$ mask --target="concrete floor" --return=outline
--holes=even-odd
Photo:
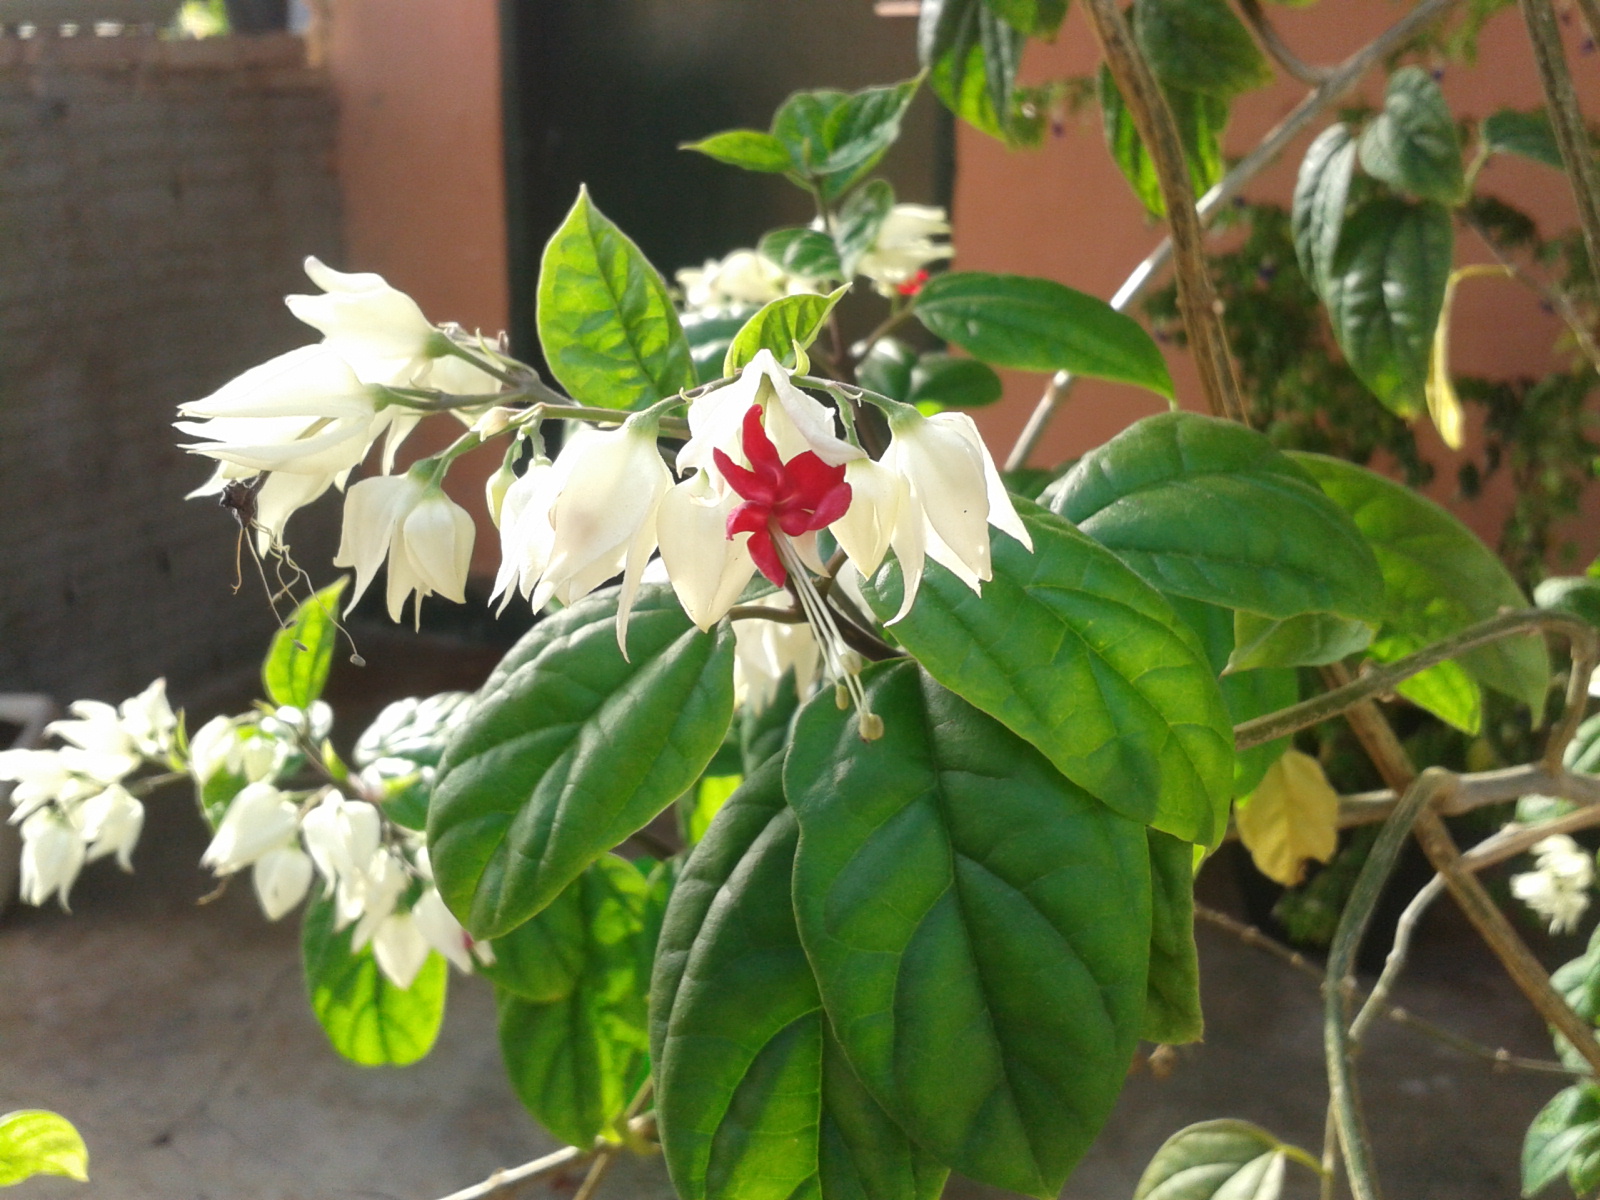
[[[23,1105],[55,1108],[77,1122],[91,1149],[92,1184],[37,1180],[13,1190],[18,1199],[84,1196],[102,1200],[431,1200],[547,1150],[552,1144],[523,1113],[501,1075],[490,992],[481,981],[454,977],[444,1033],[430,1058],[403,1070],[363,1070],[338,1059],[327,1045],[302,996],[295,918],[268,925],[244,881],[202,908],[211,879],[196,866],[205,838],[186,798],[178,791],[154,805],[131,877],[105,862],[89,869],[73,894],[74,911],[19,909],[0,920],[0,1113]],[[1128,1198],[1148,1157],[1165,1137],[1191,1121],[1223,1116],[1246,1117],[1314,1151],[1321,1145],[1324,1096],[1318,1005],[1314,984],[1262,953],[1203,927],[1201,945],[1209,1036],[1204,1044],[1184,1049],[1167,1079],[1136,1073],[1103,1136],[1062,1193],[1076,1200]],[[1526,1123],[1563,1081],[1549,1076],[1502,1073],[1387,1023],[1369,1040],[1365,1083],[1375,1147],[1389,1195],[1400,1200],[1506,1200],[1517,1195],[1517,1158]],[[1503,975],[1444,904],[1425,933],[1397,1000],[1417,1012],[1512,1052],[1547,1057],[1549,1043]],[[670,1196],[657,1160],[619,1167],[601,1191],[616,1200]],[[566,1196],[579,1180],[569,1177],[502,1195]],[[956,1180],[948,1200],[987,1200],[1000,1194]],[[1310,1176],[1301,1172],[1289,1195],[1315,1195]]]

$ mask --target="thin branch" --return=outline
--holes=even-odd
[[[1348,1038],[1350,1053],[1355,1053],[1372,1023],[1390,1007],[1389,998],[1407,959],[1414,931],[1421,917],[1436,898],[1445,891],[1444,878],[1436,875],[1411,900],[1397,922],[1394,938],[1381,973],[1365,1003],[1350,1026]]]
[[[803,624],[806,620],[805,614],[797,608],[777,609],[765,605],[736,605],[728,610],[727,617],[732,621],[758,619],[784,624]]]
[[[1549,0],[1519,0],[1539,71],[1549,118],[1573,194],[1590,262],[1600,272],[1600,161],[1592,151],[1590,139],[1566,59],[1557,18]],[[1585,8],[1585,19],[1594,22],[1593,4]]]
[[[1085,9],[1104,52],[1107,65],[1155,169],[1171,232],[1179,308],[1208,407],[1212,414],[1245,420],[1245,409],[1206,258],[1203,231],[1177,125],[1161,87],[1138,48],[1117,0],[1085,0]]]
[[[1600,776],[1564,771],[1552,774],[1538,763],[1459,776],[1459,789],[1439,810],[1443,815],[1454,816],[1490,805],[1515,800],[1530,794],[1557,796],[1588,806],[1600,806]],[[1340,797],[1339,825],[1343,828],[1367,824],[1386,819],[1396,800],[1396,793],[1390,789]]]
[[[1503,1048],[1490,1047],[1419,1017],[1399,1006],[1386,1006],[1383,1015],[1394,1023],[1466,1055],[1500,1068],[1571,1076],[1583,1074],[1571,1070],[1554,1060],[1533,1059],[1515,1055]],[[1222,912],[1195,904],[1196,920],[1224,930],[1245,944],[1277,958],[1308,979],[1324,984],[1327,978],[1323,970],[1310,959],[1259,930]],[[1368,994],[1352,981],[1347,979],[1345,990],[1352,1000],[1363,1000]]]
[[[1309,94],[1200,200],[1197,209],[1201,223],[1207,223],[1293,142],[1302,132],[1344,96],[1372,68],[1452,8],[1460,0],[1426,0],[1337,67],[1322,86]],[[1010,471],[1023,468],[1040,441],[1052,417],[1071,392],[1076,377],[1060,371],[1052,379],[1008,455],[1003,469]],[[1153,285],[1173,257],[1173,242],[1168,237],[1128,277],[1109,302],[1116,311],[1125,312]]]
[[[598,1151],[591,1166],[573,1200],[593,1200],[601,1183],[618,1156],[618,1148],[608,1147]]]
[[[1502,613],[1423,650],[1389,664],[1371,668],[1350,683],[1279,712],[1240,724],[1235,729],[1236,747],[1241,750],[1260,745],[1339,715],[1370,699],[1391,692],[1397,684],[1433,666],[1484,645],[1535,630],[1557,633],[1569,639],[1574,648],[1574,675],[1583,662],[1592,664],[1600,649],[1600,634],[1589,623],[1569,614],[1551,610],[1529,609]],[[1582,718],[1581,698],[1574,706],[1569,687],[1569,707],[1553,731],[1546,754],[1547,770],[1553,753],[1555,771],[1559,772],[1561,755]],[[1588,674],[1581,679],[1586,690]]]
[[[1458,210],[1456,215],[1461,222],[1473,231],[1495,259],[1512,277],[1534,292],[1553,309],[1571,333],[1585,357],[1600,373],[1600,346],[1569,296],[1559,288],[1548,286],[1517,263],[1496,243],[1488,229],[1464,210]]]
[[[1290,76],[1312,87],[1320,86],[1332,76],[1334,68],[1311,66],[1298,57],[1282,38],[1262,9],[1258,0],[1239,0],[1240,7],[1264,49]]]
[[[1351,1193],[1358,1200],[1379,1200],[1380,1194],[1367,1131],[1361,1109],[1346,1014],[1347,997],[1342,985],[1354,970],[1357,953],[1379,898],[1413,825],[1431,804],[1455,788],[1455,777],[1448,772],[1430,768],[1413,782],[1397,804],[1370,849],[1344,907],[1329,952],[1324,1003],[1324,1045],[1330,1092]]]
[[[504,1168],[496,1171],[479,1183],[452,1193],[439,1200],[477,1200],[526,1181],[551,1174],[570,1164],[616,1147],[614,1143],[599,1139],[591,1149],[568,1146],[514,1168]],[[656,1119],[654,1113],[647,1113],[627,1121],[628,1134],[652,1139],[656,1132]]]

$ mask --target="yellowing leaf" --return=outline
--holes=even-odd
[[[88,1153],[82,1138],[69,1122],[57,1114],[41,1110],[21,1110],[0,1116],[0,1187],[8,1187],[36,1175],[57,1175],[83,1182],[88,1180]]]
[[[1337,846],[1338,797],[1316,759],[1291,748],[1269,769],[1256,790],[1236,807],[1236,826],[1259,871],[1287,887],[1299,883],[1306,859],[1328,862]]]
[[[1511,275],[1509,269],[1492,265],[1476,264],[1455,270],[1448,279],[1438,322],[1434,333],[1424,391],[1429,414],[1445,444],[1452,450],[1460,450],[1465,441],[1464,412],[1449,373],[1449,333],[1454,292],[1461,279],[1485,276],[1503,277]]]

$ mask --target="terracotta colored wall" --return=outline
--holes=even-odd
[[[1105,150],[1098,109],[1090,106],[1038,152],[1012,153],[964,126],[960,131],[954,219],[959,268],[1042,274],[1107,298],[1159,239]],[[1494,280],[1466,282],[1459,291],[1451,342],[1455,371],[1499,377],[1547,371],[1558,326],[1532,293],[1513,283]],[[1489,23],[1476,66],[1449,65],[1441,81],[1455,112],[1479,117],[1504,106],[1528,108],[1540,102],[1538,80],[1525,32],[1514,8]],[[1330,0],[1306,10],[1272,5],[1271,15],[1290,44],[1311,62],[1336,63],[1394,20],[1398,7],[1389,0]],[[1162,408],[1160,399],[1130,388],[1091,382],[1077,389],[1051,428],[1035,463],[1055,463],[1098,444],[1134,420]],[[1574,223],[1572,199],[1562,176],[1537,165],[1500,159],[1483,171],[1479,186],[1530,211],[1548,234]],[[1093,71],[1099,50],[1080,11],[1074,8],[1055,45],[1035,47],[1023,69],[1027,82]],[[1305,94],[1302,85],[1283,81],[1239,101],[1226,143],[1231,156],[1244,153]],[[998,454],[1010,446],[1047,381],[1037,375],[1008,378],[1007,400],[984,414],[985,433]],[[1323,119],[1247,190],[1248,198],[1287,204],[1304,147],[1330,120]],[[1567,28],[1572,63],[1588,116],[1600,120],[1600,56],[1582,50],[1575,20]],[[1446,504],[1453,500],[1456,457],[1425,430],[1426,455],[1440,467],[1432,494]],[[1508,499],[1502,487],[1466,514],[1492,541]],[[1200,407],[1197,379],[1185,354],[1168,353],[1182,403]],[[1488,259],[1471,237],[1458,237],[1457,262]],[[1370,103],[1381,103],[1384,73],[1375,70],[1359,93]]]
[[[415,297],[429,318],[495,334],[509,323],[498,25],[496,0],[331,0],[326,55],[339,103],[338,165],[344,204],[346,269],[376,271]],[[481,512],[481,482],[498,464],[486,454],[464,458],[452,471],[448,486],[457,499]],[[447,421],[425,423],[410,451],[425,453],[445,445],[459,430]],[[499,562],[493,528],[480,518],[474,569],[492,574]]]

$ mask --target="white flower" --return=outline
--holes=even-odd
[[[70,746],[63,749],[14,749],[0,752],[0,780],[15,782],[10,798],[14,809],[10,822],[19,824],[37,810],[53,802],[69,805],[88,798],[119,782],[130,770],[128,757],[120,754],[104,755]]]
[[[94,756],[108,773],[120,778],[136,769],[142,761],[142,756],[134,738],[124,727],[120,713],[113,706],[99,701],[81,700],[71,703],[68,710],[77,719],[53,721],[45,727],[45,733],[56,736]]]
[[[1512,893],[1547,921],[1552,934],[1573,930],[1588,907],[1588,892],[1594,881],[1594,859],[1570,837],[1560,834],[1545,838],[1532,848],[1536,858],[1535,871],[1512,876],[1510,883]]]
[[[216,715],[189,738],[189,769],[196,782],[203,787],[217,772],[228,769],[230,755],[235,754],[239,738],[234,722],[229,718]]]
[[[266,782],[274,778],[294,751],[291,745],[274,737],[249,720],[219,716],[211,719],[189,739],[189,771],[201,788],[220,771],[240,776],[248,783]]]
[[[263,911],[269,921],[276,921],[296,906],[308,892],[313,876],[312,860],[296,846],[288,845],[267,852],[255,861],[253,869],[253,884]]]
[[[836,436],[833,411],[792,384],[790,372],[767,350],[761,350],[751,359],[734,382],[693,399],[687,411],[691,437],[678,454],[676,462],[680,473],[702,468],[715,474],[714,451],[720,449],[737,463],[747,463],[742,440],[743,421],[752,405],[762,408],[762,425],[783,461],[810,450],[830,466],[864,458],[863,450]]]
[[[447,908],[436,888],[430,886],[421,895],[410,914],[427,944],[444,956],[463,973],[472,973],[474,966],[473,950],[477,945]],[[423,869],[423,861],[419,856],[418,869]]]
[[[141,694],[123,701],[119,708],[123,729],[138,751],[148,757],[160,757],[170,750],[177,720],[166,695],[166,685],[163,677],[154,681]]]
[[[809,695],[818,678],[820,662],[820,650],[811,626],[806,623],[786,624],[763,620],[735,621],[734,691],[736,704],[754,713],[760,713],[774,701],[784,676],[792,670],[798,694],[802,701]],[[754,602],[758,606],[783,607],[789,602],[786,593],[775,593]]]
[[[58,895],[63,909],[67,909],[69,892],[85,861],[86,849],[82,839],[60,814],[49,810],[34,812],[21,826],[22,848],[20,867],[20,895],[24,902],[37,906],[42,904],[53,894]]]
[[[337,792],[331,792],[302,820],[301,829],[305,846],[317,868],[330,885],[340,885],[346,909],[350,908],[359,886],[354,882],[372,860],[380,847],[382,822],[377,808],[368,802],[347,800]],[[359,916],[358,906],[340,923],[345,924]]]
[[[871,279],[879,293],[892,296],[899,287],[910,282],[931,263],[953,257],[953,247],[945,240],[951,232],[944,208],[909,204],[895,204],[885,219],[870,250],[861,257],[857,266],[859,273]]]
[[[132,871],[131,855],[142,831],[145,815],[143,804],[120,785],[114,785],[84,802],[76,811],[74,818],[82,838],[89,843],[87,857],[90,862],[114,853],[123,870]]]
[[[381,971],[397,987],[403,990],[410,988],[430,955],[430,945],[411,912],[391,914],[382,920],[372,938],[374,956]]]
[[[685,307],[692,310],[761,305],[788,295],[795,280],[778,265],[754,250],[739,249],[720,260],[708,259],[701,268],[684,268],[676,272],[676,278],[683,291]],[[813,290],[806,285],[795,290]]]
[[[402,860],[388,849],[379,849],[358,876],[353,877],[352,900],[361,907],[352,937],[352,950],[359,951],[371,942],[379,928],[392,914],[400,897],[411,880]]]
[[[410,378],[432,355],[436,330],[412,298],[392,286],[376,273],[344,273],[331,269],[312,256],[303,265],[312,282],[323,289],[324,295],[290,295],[284,301],[296,318],[321,331],[327,344],[368,381],[387,383]]]
[[[399,621],[406,601],[415,592],[418,625],[422,598],[435,593],[462,603],[475,531],[470,515],[446,496],[438,486],[409,473],[403,476],[375,476],[352,486],[346,499],[340,545],[333,565],[356,569],[356,583],[347,612],[357,603],[386,559],[388,563],[387,609],[391,618]]]
[[[298,823],[296,806],[273,786],[263,783],[251,783],[241,790],[231,803],[211,842],[202,856],[201,863],[218,875],[228,875],[250,865],[267,852],[283,847],[293,839]]]
[[[533,608],[540,609],[553,598],[570,606],[621,572],[623,579],[618,612],[618,639],[624,650],[628,617],[645,566],[657,546],[656,509],[673,480],[659,452],[654,421],[631,420],[613,430],[580,429],[563,448],[554,464],[536,466],[507,492],[501,526],[503,562],[496,584],[497,596],[515,586],[530,596]]]
[[[905,406],[891,417],[892,440],[879,465],[906,483],[905,492],[875,482],[861,500],[868,504],[875,498],[880,510],[870,531],[865,516],[851,509],[843,520],[846,540],[863,557],[851,561],[864,576],[878,564],[871,557],[879,550],[883,525],[888,524],[904,578],[904,600],[892,623],[910,611],[923,575],[922,553],[949,569],[976,592],[991,577],[989,525],[995,526],[1032,550],[1031,538],[1020,520],[974,423],[965,413],[943,413],[928,418]],[[884,518],[890,509],[896,513],[891,521]]]
[[[726,533],[729,517],[742,499],[730,489],[719,493],[708,472],[697,470],[686,480],[668,490],[661,501],[656,521],[662,565],[684,610],[699,628],[705,631],[720,620],[737,601],[757,569],[748,549],[748,534],[730,539]]]

